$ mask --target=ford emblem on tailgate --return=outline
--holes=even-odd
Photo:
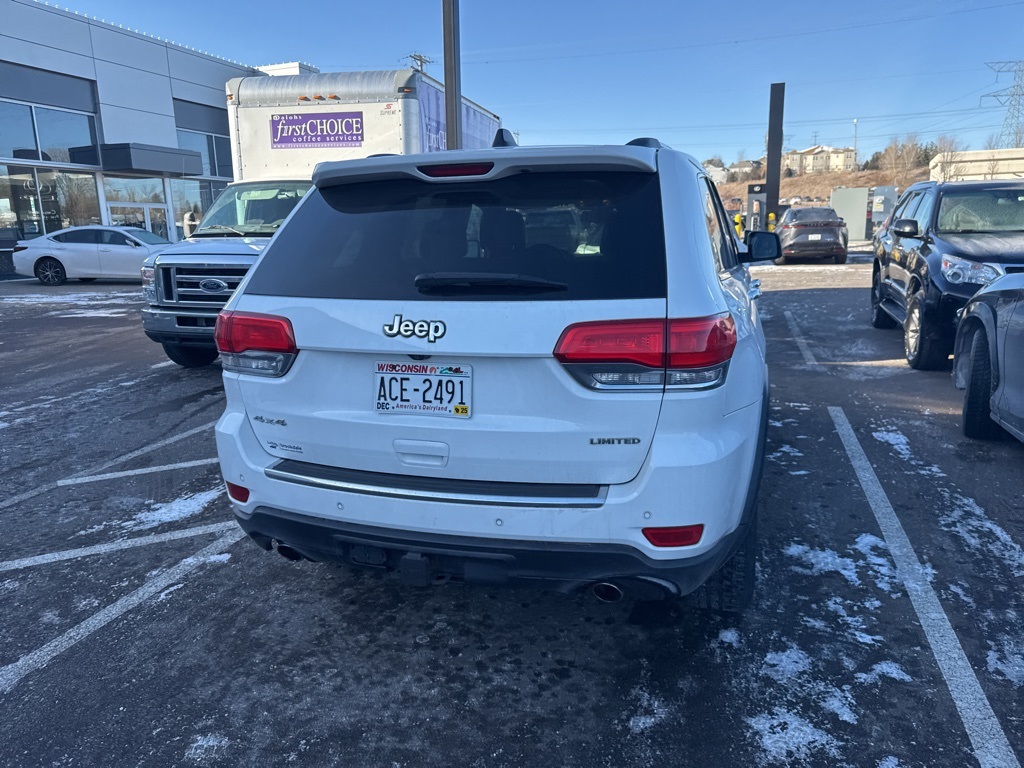
[[[228,284],[222,280],[210,278],[202,280],[199,284],[201,290],[206,293],[215,294],[227,291],[229,288]]]

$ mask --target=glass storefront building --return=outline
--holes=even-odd
[[[232,78],[264,74],[294,74],[315,69],[297,63],[256,69],[58,8],[22,0],[0,0],[5,45],[0,48],[0,275],[13,271],[10,256],[15,243],[72,226],[95,224],[140,226],[176,242],[182,237],[182,220],[189,211],[200,217],[233,177],[224,84]]]

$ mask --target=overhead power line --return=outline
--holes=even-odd
[[[1011,148],[1024,145],[1024,61],[1005,61],[991,63],[987,65],[998,73],[1010,72],[1015,76],[1013,85],[995,93],[987,94],[984,98],[991,98],[1001,105],[1006,107],[1006,114],[999,138],[999,146],[1003,148]]]

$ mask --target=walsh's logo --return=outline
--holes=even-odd
[[[384,324],[383,329],[384,334],[391,338],[398,336],[409,338],[414,337],[423,338],[432,343],[444,336],[446,332],[446,325],[443,321],[435,320],[427,321],[423,320],[415,321],[403,319],[401,314],[396,314],[391,324]]]

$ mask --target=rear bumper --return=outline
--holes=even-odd
[[[783,254],[788,255],[839,255],[847,253],[847,246],[840,241],[824,241],[799,241],[788,243],[783,246]]]
[[[551,499],[530,503],[521,497],[460,498],[436,489],[406,489],[333,488],[274,475],[283,462],[263,451],[244,412],[229,409],[217,425],[218,452],[224,477],[251,490],[248,503],[232,502],[237,523],[265,550],[282,543],[310,559],[398,573],[407,583],[427,584],[450,579],[483,584],[535,585],[568,591],[609,580],[636,597],[690,594],[726,561],[745,536],[754,517],[763,460],[768,398],[724,417],[712,439],[702,440],[695,432],[656,439],[643,470],[629,483],[607,486],[586,503],[556,503]],[[675,548],[654,548],[642,534],[642,528],[694,524],[704,524],[704,537],[694,546]],[[685,452],[696,442],[704,447],[698,455]]]
[[[214,332],[218,312],[185,309],[172,311],[149,307],[142,310],[143,327],[147,336],[155,342],[177,344],[188,346],[215,347]]]
[[[749,529],[745,523],[699,556],[678,560],[654,560],[628,546],[605,544],[579,544],[563,542],[532,542],[408,532],[311,517],[260,506],[249,516],[236,510],[237,523],[261,547],[270,551],[273,542],[284,543],[310,560],[340,562],[355,568],[397,573],[402,581],[412,586],[427,586],[455,579],[469,584],[547,587],[569,592],[599,582],[613,582],[631,597],[655,599],[669,595],[685,595],[695,590],[724,563]]]

